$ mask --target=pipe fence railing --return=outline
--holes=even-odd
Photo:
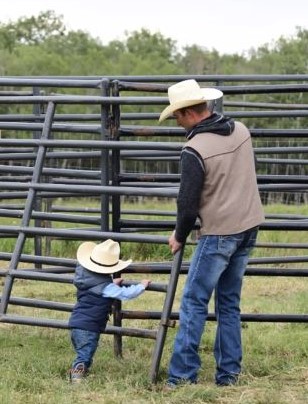
[[[308,111],[308,75],[262,75],[240,76],[201,76],[11,77],[0,78],[0,147],[0,237],[5,248],[0,247],[0,277],[4,277],[4,286],[1,292],[0,322],[58,328],[67,328],[67,316],[74,304],[60,301],[50,300],[15,296],[15,280],[23,279],[28,282],[30,289],[33,282],[52,282],[64,286],[72,283],[76,259],[57,257],[53,243],[71,243],[88,240],[100,241],[109,238],[130,245],[168,245],[167,234],[175,227],[175,211],[161,210],[159,205],[167,201],[175,204],[180,180],[178,166],[185,131],[174,125],[171,117],[164,126],[158,125],[159,110],[169,102],[166,93],[170,84],[190,77],[219,88],[224,92],[224,100],[216,105],[217,112],[229,107],[225,114],[235,118],[245,119],[251,132],[256,156],[258,187],[265,202],[270,194],[279,199],[287,195],[292,199],[307,203],[308,177],[307,169],[308,135],[307,123]],[[113,325],[109,325],[105,332],[115,336],[115,354],[121,354],[123,335],[156,339],[150,378],[155,382],[167,329],[178,319],[178,313],[171,310],[179,275],[187,275],[189,262],[182,252],[171,261],[161,262],[148,261],[132,264],[126,273],[168,276],[168,283],[152,282],[150,292],[165,294],[163,310],[140,311],[126,310],[119,304],[115,304]],[[308,217],[303,214],[279,213],[266,214],[266,221],[260,226],[260,232],[275,232],[275,242],[257,243],[255,257],[250,258],[245,275],[264,277],[308,277],[307,243],[301,242],[308,229]],[[308,315],[301,313],[242,313],[242,321],[308,323]],[[122,320],[159,320],[158,330],[123,327]],[[24,315],[20,308],[48,310],[54,313],[63,313],[61,319]],[[298,242],[286,242],[279,237],[287,232],[300,235]],[[144,204],[147,200],[156,202],[157,209],[140,209],[140,200]],[[196,242],[192,236],[186,243],[186,250]],[[70,89],[79,90],[80,94],[68,94]],[[15,306],[14,315],[7,311],[10,306]],[[215,315],[211,313],[208,320],[215,320]],[[283,127],[290,125],[290,118],[295,127]],[[275,95],[279,95],[279,102],[275,102]],[[269,126],[278,121],[276,128]],[[194,231],[198,230],[197,222]]]

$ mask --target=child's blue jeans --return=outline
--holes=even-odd
[[[73,368],[79,363],[84,363],[87,368],[91,366],[93,359],[95,353],[97,348],[100,336],[100,333],[85,330],[76,328],[71,328],[71,340],[77,356],[73,362],[72,367]]]

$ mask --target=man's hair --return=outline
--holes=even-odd
[[[198,114],[200,114],[204,112],[207,108],[207,102],[205,102],[203,103],[194,105],[187,107],[185,107],[178,110],[182,112],[180,113],[185,113],[186,110],[191,109],[197,113]]]

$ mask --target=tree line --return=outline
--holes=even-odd
[[[0,23],[0,72],[1,76],[10,75],[25,75],[29,76],[40,75],[148,75],[176,75],[255,74],[306,74],[308,70],[307,60],[308,48],[308,29],[297,27],[296,36],[289,38],[281,37],[274,43],[251,49],[244,54],[220,54],[216,49],[208,49],[197,44],[192,45],[179,49],[176,41],[159,33],[151,33],[146,29],[126,33],[126,38],[122,41],[114,40],[104,45],[100,39],[92,37],[88,32],[68,30],[63,21],[63,17],[57,15],[52,11],[48,10],[36,16],[19,18],[16,22]]]
[[[0,76],[92,76],[185,75],[250,75],[261,74],[272,75],[308,74],[308,29],[298,27],[295,36],[288,38],[281,36],[275,42],[251,49],[244,54],[220,54],[216,49],[209,49],[196,44],[179,49],[176,41],[159,33],[151,33],[146,28],[128,33],[123,41],[113,40],[104,45],[100,38],[94,38],[88,33],[81,30],[68,30],[62,18],[49,9],[36,16],[20,18],[15,22],[0,23]],[[308,128],[308,117],[294,118],[273,117],[269,118],[253,118],[242,119],[249,127],[270,128]],[[307,92],[291,94],[270,94],[268,100],[273,103],[308,104]],[[271,168],[282,174],[290,171],[290,167],[276,165]],[[260,95],[250,95],[248,101],[261,101]],[[303,167],[295,167],[291,171],[298,174],[302,173]],[[2,113],[8,112],[5,106],[1,106]],[[294,138],[295,146],[299,143]],[[22,106],[19,112],[24,111]]]

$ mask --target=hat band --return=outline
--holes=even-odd
[[[104,267],[111,267],[115,266],[120,262],[118,261],[114,264],[109,265],[103,264],[100,263],[96,261],[90,257],[90,260],[97,265]]]

